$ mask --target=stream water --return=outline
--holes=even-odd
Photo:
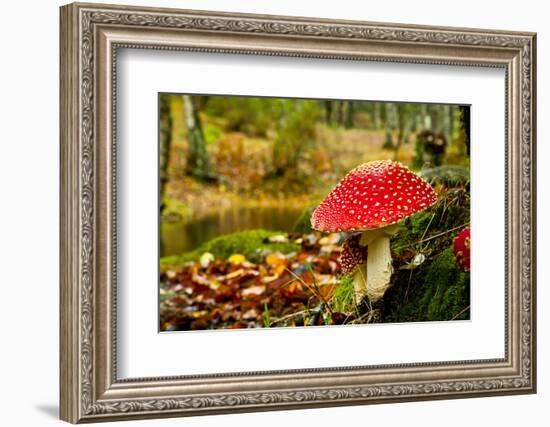
[[[162,223],[160,230],[160,257],[174,255],[193,250],[203,243],[217,236],[234,232],[252,229],[263,229],[277,231],[292,231],[293,226],[303,210],[303,206],[281,206],[279,207],[239,207],[224,209],[211,213],[192,221],[184,223]]]

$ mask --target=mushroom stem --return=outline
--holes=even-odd
[[[390,240],[400,227],[395,224],[374,230],[364,231],[361,236],[359,244],[368,247],[368,253],[366,263],[360,266],[358,270],[364,266],[365,273],[364,286],[362,295],[358,298],[359,302],[365,295],[368,296],[370,303],[372,304],[380,300],[383,296],[386,290],[390,285],[391,276],[393,272],[390,244]],[[358,288],[356,287],[356,293]]]
[[[371,304],[375,303],[383,297],[386,290],[389,286],[391,277],[393,271],[390,247],[390,237],[387,235],[383,235],[372,241],[368,246],[368,256],[366,264],[367,277],[365,293],[368,297]]]

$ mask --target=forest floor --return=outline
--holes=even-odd
[[[242,328],[311,325],[339,322],[337,314],[332,319],[322,318],[326,314],[319,306],[332,296],[338,281],[337,277],[340,235],[332,235],[320,239],[315,236],[289,235],[259,231],[263,238],[258,247],[271,243],[272,248],[294,251],[285,254],[277,250],[269,253],[259,262],[252,262],[241,254],[233,254],[226,258],[217,257],[211,260],[203,254],[199,260],[187,262],[179,271],[167,269],[162,277],[161,298],[161,330],[186,330],[220,328]],[[244,238],[251,238],[254,232]]]

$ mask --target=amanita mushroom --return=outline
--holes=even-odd
[[[364,248],[359,244],[361,236],[361,233],[355,233],[346,238],[342,246],[342,251],[340,255],[339,260],[341,267],[341,274],[345,276],[353,273],[358,266],[366,262],[367,258]]]
[[[457,235],[454,241],[454,252],[457,263],[462,270],[468,272],[470,269],[470,227],[466,227]]]
[[[350,171],[314,211],[311,218],[312,229],[325,232],[361,232],[358,236],[349,238],[344,245],[341,260],[342,267],[351,272],[355,269],[354,278],[354,287],[357,304],[361,302],[366,294],[371,304],[381,299],[389,286],[393,270],[390,246],[390,239],[398,229],[396,223],[436,203],[436,194],[430,185],[399,162],[385,160],[366,163]]]

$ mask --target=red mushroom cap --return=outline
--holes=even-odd
[[[463,271],[470,271],[470,227],[465,227],[456,237],[454,241],[454,252],[457,263]]]
[[[312,214],[311,223],[313,229],[326,232],[359,231],[377,229],[397,222],[427,208],[435,203],[437,199],[436,194],[430,185],[420,177],[398,162],[385,160],[366,163],[357,167],[349,172],[316,209]]]
[[[342,246],[342,251],[338,260],[341,266],[340,271],[341,275],[347,275],[353,273],[358,265],[366,262],[367,258],[366,248],[360,246],[359,242],[361,237],[361,233],[355,233],[346,238]]]

